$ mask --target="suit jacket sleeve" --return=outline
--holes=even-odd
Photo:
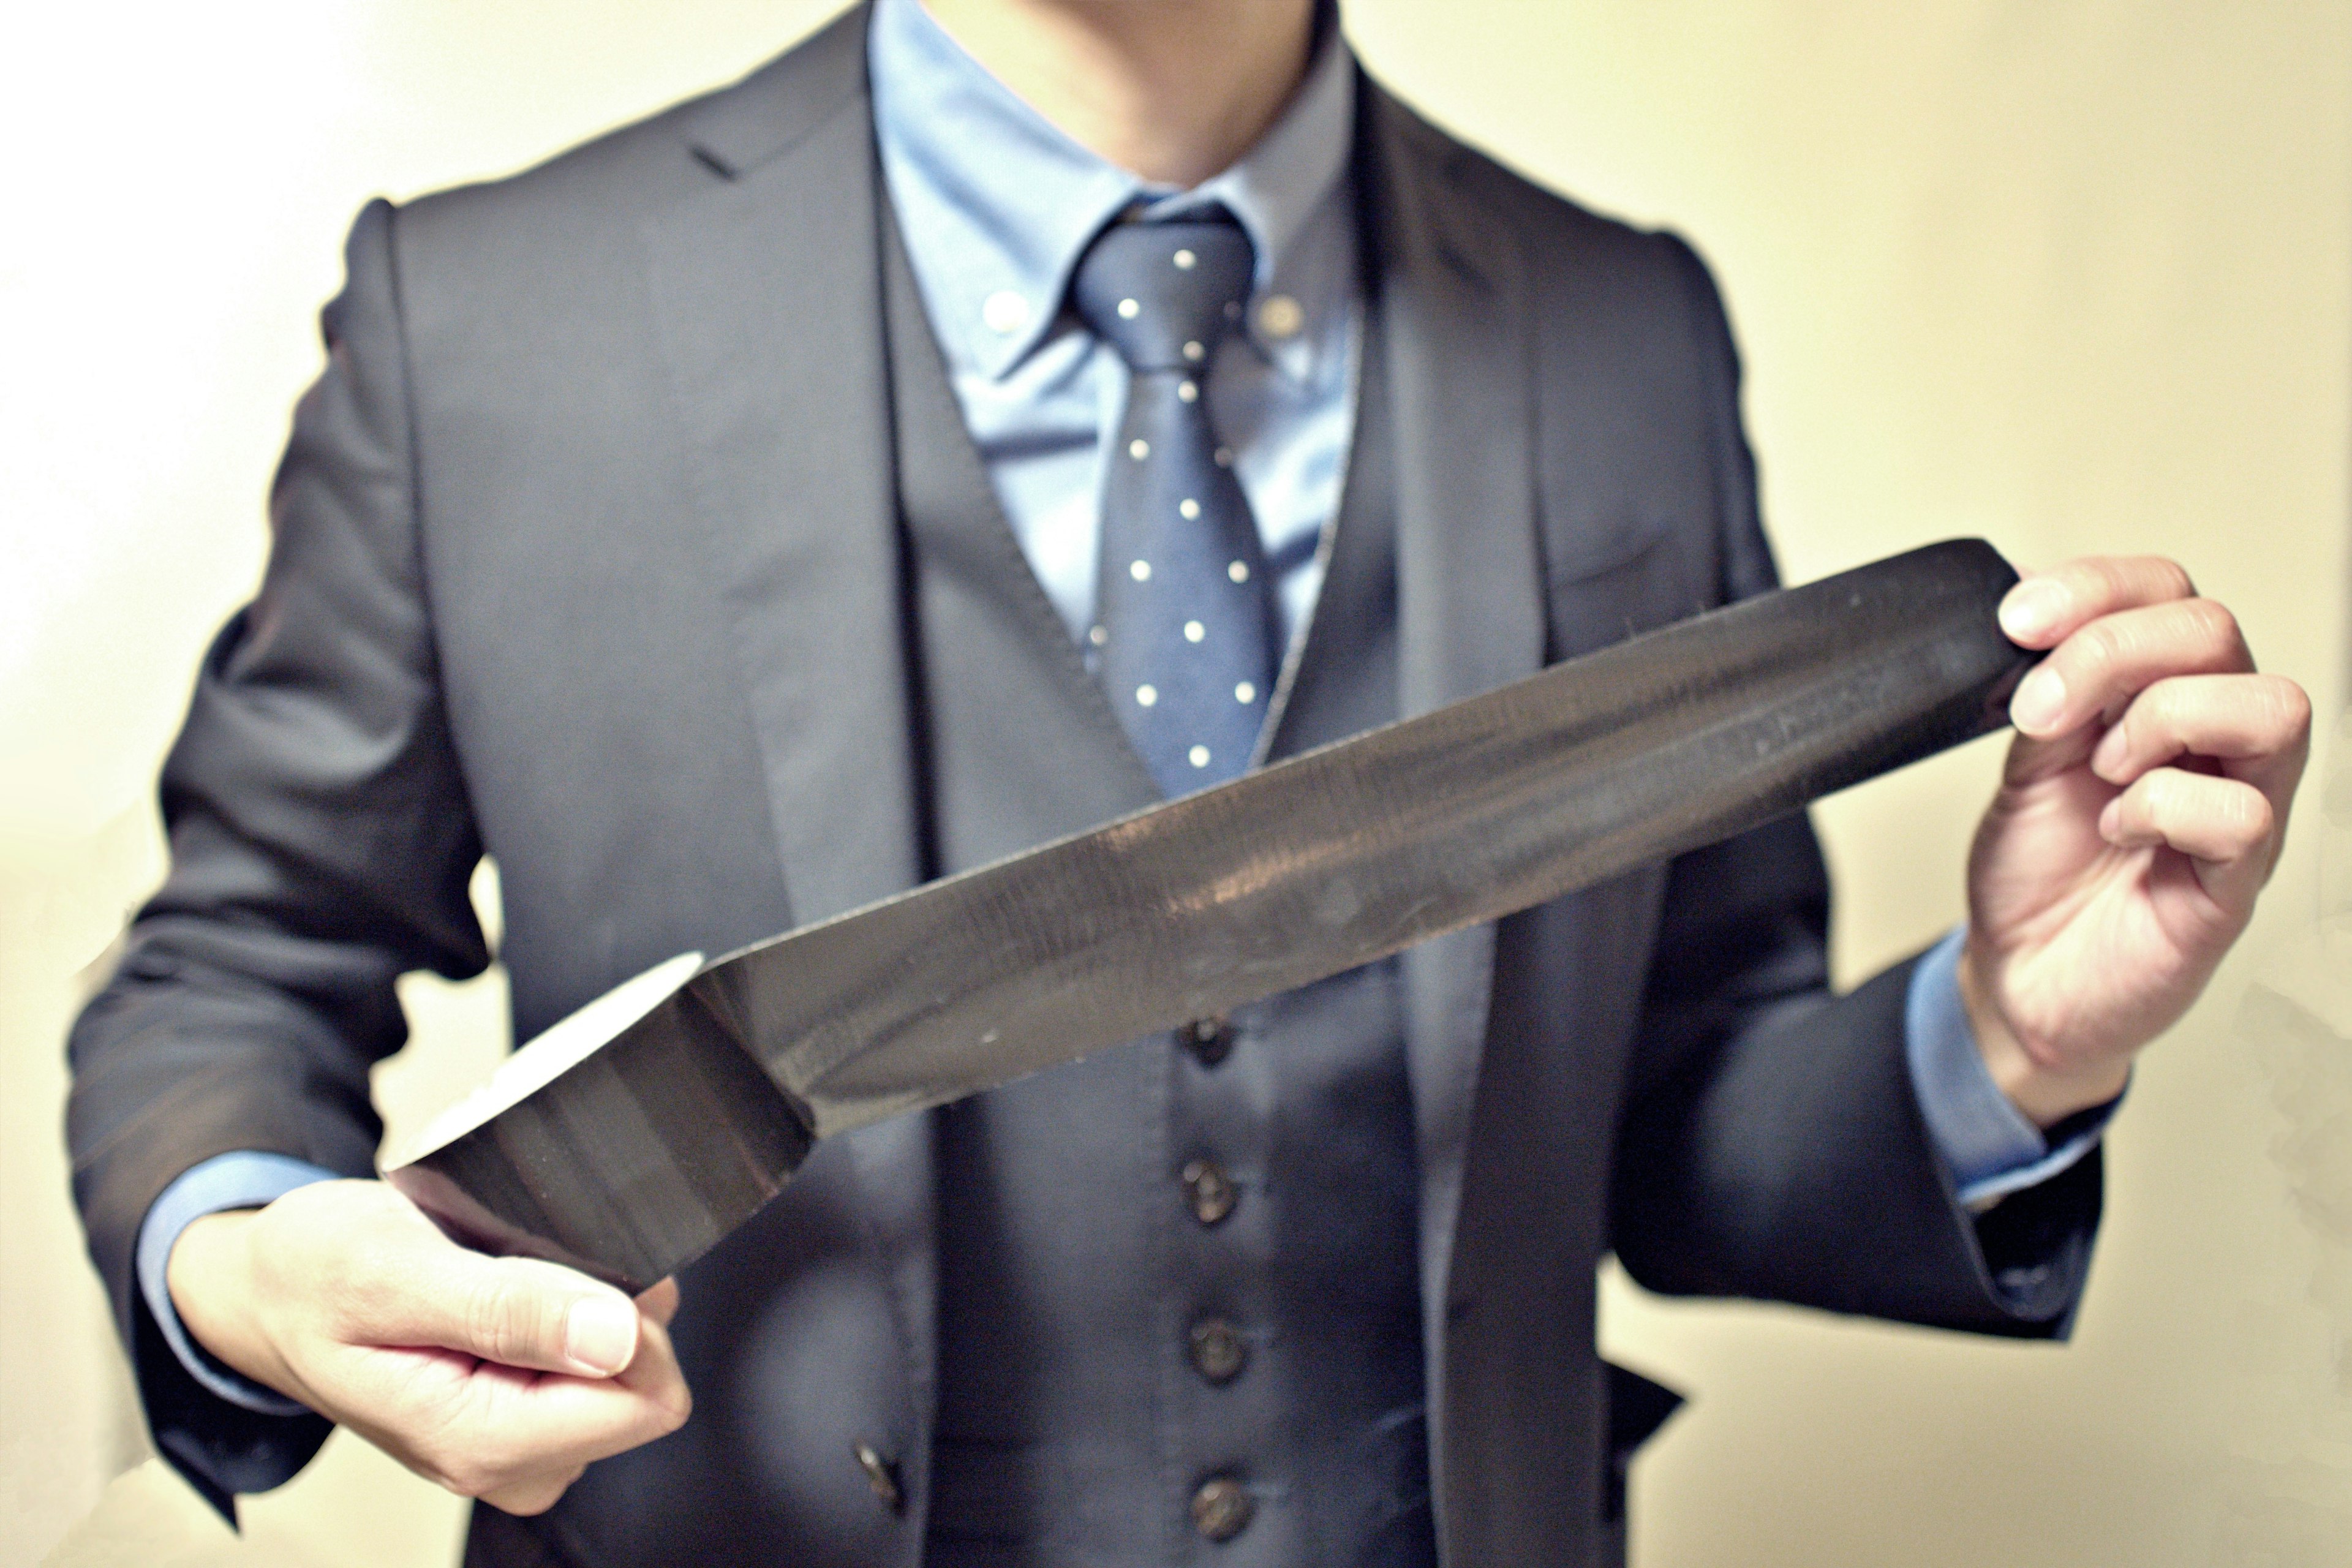
[[[1979,1217],[1961,1208],[1921,1115],[1904,1051],[1909,962],[1840,998],[1829,994],[1826,953],[1829,883],[1811,826],[1798,816],[1677,859],[1670,869],[1643,1006],[1615,1175],[1612,1242],[1633,1278],[1659,1291],[1761,1297],[1929,1324],[2021,1335],[2061,1334],[2079,1294],[2100,1209],[2098,1154]],[[1778,579],[1758,518],[1755,471],[1738,417],[1738,360],[1717,293],[1699,259],[1677,240],[1664,240],[1683,277],[1708,384],[1727,600],[1770,589]]]
[[[380,1125],[369,1104],[369,1067],[406,1037],[394,980],[415,967],[458,978],[482,971],[489,956],[466,890],[481,849],[440,702],[415,519],[392,207],[379,201],[361,215],[347,246],[347,287],[322,314],[329,366],[300,404],[271,499],[273,545],[262,589],[210,647],[161,787],[173,866],[163,888],[135,919],[120,968],[72,1029],[69,1125],[76,1196],[161,1449],[217,1501],[260,1447],[317,1447],[324,1421],[255,1415],[201,1390],[159,1339],[135,1282],[133,1251],[142,1216],[175,1176],[212,1156],[238,1149],[280,1153],[352,1176],[372,1173]]]

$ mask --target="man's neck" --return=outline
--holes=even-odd
[[[1316,0],[921,0],[940,26],[997,78],[1051,122],[1091,151],[1148,180],[1189,188],[1223,170],[1250,148],[1279,115],[1306,71],[1313,39]]]

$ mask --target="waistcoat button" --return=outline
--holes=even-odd
[[[1195,1322],[1190,1331],[1190,1348],[1192,1363],[1201,1375],[1213,1385],[1230,1382],[1243,1371],[1247,1359],[1247,1345],[1238,1329],[1226,1319],[1212,1317]]]
[[[889,1513],[898,1514],[904,1510],[904,1498],[895,1466],[870,1445],[861,1442],[854,1445],[853,1455],[881,1506]]]
[[[1234,1042],[1234,1030],[1223,1018],[1211,1017],[1197,1020],[1180,1028],[1177,1032],[1179,1041],[1205,1067],[1216,1067],[1230,1054]]]
[[[1204,1226],[1213,1226],[1230,1215],[1237,1202],[1237,1188],[1224,1172],[1213,1162],[1196,1159],[1188,1163],[1181,1170],[1181,1178],[1197,1220]]]
[[[1215,1477],[1200,1485],[1191,1502],[1191,1513],[1197,1532],[1211,1542],[1228,1542],[1245,1529],[1255,1512],[1255,1503],[1239,1481],[1230,1477]]]

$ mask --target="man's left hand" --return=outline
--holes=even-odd
[[[2003,600],[2000,625],[2014,642],[2052,652],[2020,685],[2010,708],[2016,731],[2000,790],[1977,833],[1969,863],[1969,931],[1960,965],[1961,993],[1995,1081],[2024,1113],[2044,1128],[2120,1093],[2134,1054],[2186,1012],[2242,929],[2276,861],[2309,744],[2310,700],[2293,680],[2259,674],[2235,619],[2220,603],[2199,596],[2181,567],[2160,558],[2089,558],[2025,578]]]

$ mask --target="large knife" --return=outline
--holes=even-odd
[[[706,1251],[780,1191],[818,1139],[979,1091],[1140,1036],[1186,1026],[1760,825],[1835,791],[1996,728],[2032,657],[2000,636],[1995,608],[2016,574],[1982,541],[1952,541],[1693,618],[1493,690],[711,961],[687,953],[621,986],[522,1047],[473,1095],[436,1121],[387,1177],[458,1238],[488,1250],[555,1258],[635,1290]]]

